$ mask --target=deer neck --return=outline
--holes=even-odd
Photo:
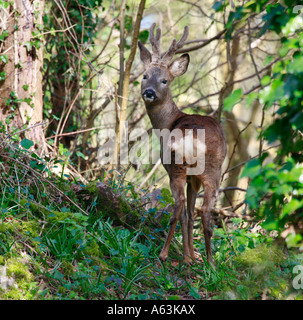
[[[150,107],[146,105],[147,112],[149,116],[151,122],[154,129],[159,129],[161,130],[165,128],[170,130],[173,124],[176,120],[184,115],[184,113],[178,108],[170,96],[164,103],[158,105],[154,105],[151,109]]]

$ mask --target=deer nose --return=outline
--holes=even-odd
[[[154,90],[148,89],[149,90],[145,90],[143,94],[143,97],[146,99],[150,100],[154,100],[156,98],[156,94]]]

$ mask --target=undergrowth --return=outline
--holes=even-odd
[[[195,228],[195,246],[198,257],[197,261],[189,266],[182,263],[182,251],[180,227],[177,231],[170,252],[168,261],[164,264],[159,261],[158,257],[168,225],[169,215],[165,213],[160,224],[153,223],[157,208],[146,210],[144,204],[146,200],[141,193],[135,192],[134,187],[119,180],[110,180],[107,184],[128,203],[127,209],[130,213],[134,207],[141,217],[135,226],[117,224],[107,216],[107,208],[98,202],[98,195],[93,192],[92,198],[77,197],[75,190],[85,190],[85,185],[74,176],[53,175],[48,161],[43,161],[34,153],[29,152],[30,144],[23,141],[20,146],[19,136],[5,137],[2,133],[0,140],[0,299],[181,299],[302,299],[302,293],[292,287],[292,271],[294,266],[302,263],[302,257],[296,252],[283,252],[283,248],[276,245],[270,236],[253,231],[250,226],[239,218],[233,218],[230,222],[232,228],[214,226],[214,235],[212,243],[215,267],[209,265],[205,259],[205,246],[199,227]],[[165,192],[161,202],[170,202],[170,197]],[[54,166],[62,160],[56,159],[50,163]],[[93,213],[95,219],[90,219]]]

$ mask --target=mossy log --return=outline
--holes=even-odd
[[[128,201],[124,198],[120,192],[115,190],[111,187],[101,182],[91,182],[83,188],[76,188],[77,195],[80,200],[85,202],[86,208],[91,208],[91,210],[87,210],[90,214],[89,218],[89,222],[93,223],[101,218],[105,220],[109,218],[113,221],[115,225],[122,225],[128,228],[135,228],[140,222],[140,212],[136,208],[132,207]]]

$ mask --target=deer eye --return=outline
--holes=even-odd
[[[162,80],[161,83],[166,84],[167,84],[167,80]]]
[[[143,75],[143,79],[147,79],[147,75]]]

